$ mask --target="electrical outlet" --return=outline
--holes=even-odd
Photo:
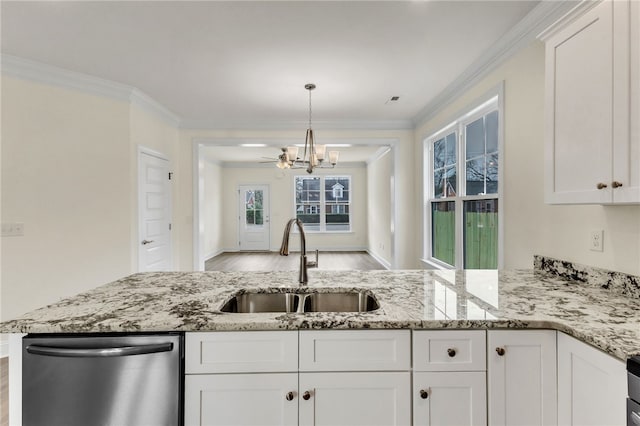
[[[603,250],[603,237],[604,231],[600,229],[592,230],[590,232],[589,250],[593,251],[597,251],[602,252]]]

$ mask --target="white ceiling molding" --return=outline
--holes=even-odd
[[[183,120],[179,123],[181,128],[187,130],[290,130],[299,128],[305,130],[308,126],[308,121],[264,121],[242,122],[225,122],[205,121],[207,122],[188,120]],[[412,120],[351,120],[321,121],[313,120],[313,129],[332,130],[412,130],[414,125]]]
[[[303,135],[299,138],[226,138],[204,137],[196,137],[192,138],[192,143],[199,145],[222,146],[238,146],[244,144],[262,144],[278,148],[285,146],[304,143]],[[319,141],[322,140],[322,144],[338,146],[346,144],[350,145],[391,146],[398,143],[398,138],[318,138]]]
[[[129,101],[131,96],[132,87],[81,73],[52,66],[44,63],[10,55],[2,54],[0,60],[2,74],[13,77],[52,85],[64,88],[78,90],[82,92],[106,97],[123,101]]]
[[[0,58],[0,67],[2,74],[15,78],[24,79],[68,89],[77,90],[84,93],[100,96],[131,103],[152,114],[174,127],[179,127],[180,119],[165,107],[138,89],[134,87],[89,75],[56,67],[39,62],[6,54],[2,54]]]
[[[576,6],[558,20],[552,25],[543,30],[537,37],[540,41],[545,41],[562,27],[569,24],[585,13],[590,9],[594,7],[603,0],[585,0]]]
[[[386,154],[391,150],[391,146],[383,146],[377,150],[368,160],[367,158],[366,164],[369,165],[383,157]]]
[[[276,162],[277,161],[260,163],[261,162],[236,162],[226,161],[219,164],[224,168],[271,168],[276,171],[281,169],[274,167]],[[335,168],[323,167],[314,169],[314,172],[333,173],[339,173],[339,169],[352,168],[365,168],[367,164],[366,162],[353,161],[351,162],[340,162]],[[307,170],[301,168],[300,171]],[[289,173],[293,169],[288,169]],[[335,171],[337,172],[330,172]]]
[[[497,43],[492,46],[476,61],[469,67],[451,84],[423,108],[413,119],[414,127],[418,127],[432,118],[441,110],[460,96],[514,54],[524,48],[535,39],[543,31],[561,18],[581,2],[577,0],[565,1],[543,1],[529,13],[500,39]]]

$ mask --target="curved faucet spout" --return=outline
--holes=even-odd
[[[306,252],[306,238],[303,227],[302,220],[295,218],[288,221],[284,231],[283,239],[279,255],[288,256],[289,252],[289,248],[288,248],[291,230],[294,223],[297,226],[300,234],[300,262],[299,283],[306,284],[308,281],[307,267],[308,267]]]

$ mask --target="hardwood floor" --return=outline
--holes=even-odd
[[[288,256],[281,256],[276,252],[226,252],[205,261],[205,271],[296,271],[299,267],[299,253],[293,252]],[[366,252],[320,252],[318,269],[325,270],[375,270],[386,269]],[[309,261],[315,261],[315,252],[311,252],[306,255]]]
[[[9,426],[9,420],[8,416],[9,414],[8,393],[9,389],[8,384],[8,357],[0,358],[0,426]]]

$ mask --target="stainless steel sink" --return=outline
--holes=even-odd
[[[380,306],[375,297],[370,293],[366,291],[328,292],[298,293],[289,292],[273,293],[262,293],[243,291],[233,297],[222,306],[221,311],[231,313],[295,313],[318,312],[368,312],[377,310]]]
[[[235,296],[226,303],[221,309],[223,312],[238,313],[293,312],[298,310],[299,299],[298,295],[289,293],[244,293]]]
[[[364,312],[373,311],[379,308],[378,302],[371,294],[364,292],[340,292],[338,293],[315,293],[306,295],[304,306],[304,312]]]

